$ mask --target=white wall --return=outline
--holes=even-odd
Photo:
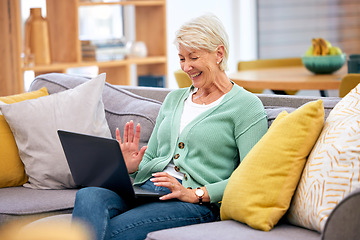
[[[206,13],[213,13],[221,20],[224,25],[229,36],[229,42],[230,46],[229,53],[229,67],[228,74],[237,70],[237,62],[240,60],[251,60],[256,58],[256,28],[255,1],[253,0],[180,0],[167,0],[167,34],[168,66],[168,88],[178,88],[173,72],[180,68],[177,49],[173,43],[176,30],[185,22]]]

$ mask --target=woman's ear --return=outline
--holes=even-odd
[[[225,49],[223,45],[219,45],[216,50],[217,56],[217,62],[219,63],[223,60]]]

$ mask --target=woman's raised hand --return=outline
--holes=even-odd
[[[139,145],[140,135],[141,129],[140,124],[137,124],[134,135],[134,125],[133,121],[130,121],[125,124],[124,130],[123,139],[121,139],[120,132],[118,128],[116,130],[116,138],[118,141],[129,173],[131,173],[136,172],[145,152],[147,146],[142,147],[139,151]]]

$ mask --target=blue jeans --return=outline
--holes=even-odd
[[[218,219],[219,215],[219,209],[213,205],[207,204],[202,205],[183,202],[178,200],[160,201],[146,201],[140,202],[134,205],[126,201],[116,193],[107,189],[95,187],[87,187],[79,190],[77,194],[73,214],[73,219],[82,221],[88,224],[94,232],[96,240],[121,239],[123,240],[128,239],[134,240],[139,239],[145,239],[147,234],[152,231],[194,224],[214,221]],[[167,188],[154,186],[152,182],[148,181],[141,186],[148,189],[151,188],[161,191],[171,192]]]

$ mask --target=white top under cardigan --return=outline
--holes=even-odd
[[[214,102],[207,105],[201,104],[197,104],[192,101],[192,95],[196,93],[198,89],[196,87],[191,93],[188,98],[184,101],[184,107],[183,112],[181,117],[179,135],[186,126],[188,124],[199,115],[204,112],[220,104],[225,95],[225,94],[215,101]],[[175,165],[173,161],[173,159],[163,171],[168,173],[172,176],[178,179],[182,180],[184,176],[184,174],[180,172],[175,171]]]

